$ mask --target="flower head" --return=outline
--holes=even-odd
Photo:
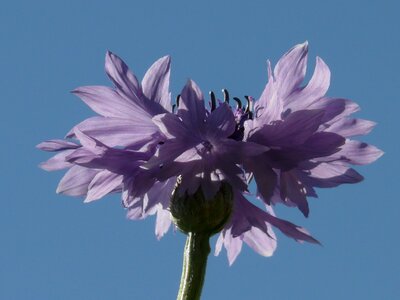
[[[208,209],[213,206],[206,201],[213,201],[221,189],[227,187],[233,200],[232,208],[220,210],[232,213],[222,231],[218,239],[215,254],[219,253],[224,245],[231,264],[240,252],[243,242],[262,255],[271,256],[277,246],[273,226],[296,241],[318,243],[304,228],[276,217],[272,207],[278,203],[298,207],[306,217],[309,213],[308,197],[317,197],[314,187],[333,187],[343,183],[355,183],[362,180],[362,176],[349,165],[371,163],[383,154],[376,147],[351,139],[353,136],[367,134],[374,126],[373,122],[349,117],[359,108],[353,101],[325,96],[329,85],[330,73],[326,64],[318,57],[313,75],[307,86],[302,86],[306,70],[308,45],[305,43],[294,47],[281,58],[273,71],[268,61],[268,82],[258,101],[246,95],[246,106],[236,96],[231,103],[228,91],[223,89],[224,100],[217,100],[214,93],[210,92],[210,102],[207,108],[201,89],[190,79],[172,107],[169,89],[170,57],[161,58],[149,69],[140,83],[122,60],[108,51],[106,57],[106,72],[114,84],[113,88],[101,86],[82,87],[72,91],[99,115],[85,120],[74,127],[67,135],[66,140],[51,140],[37,145],[42,150],[59,152],[41,166],[46,170],[69,169],[60,182],[57,192],[73,196],[85,196],[85,202],[96,200],[110,193],[120,192],[130,219],[141,219],[157,213],[156,233],[159,238],[167,232],[171,223],[171,194],[174,189],[174,203],[189,195],[193,206],[198,208],[197,199]],[[253,178],[257,189],[254,196],[248,191]],[[253,198],[261,199],[261,205],[253,204]]]

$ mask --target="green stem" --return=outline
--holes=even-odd
[[[210,252],[209,239],[211,235],[204,233],[195,233],[189,232],[187,238],[184,252],[183,267],[180,286],[177,300],[199,300],[200,298],[205,276],[206,271],[207,259]]]

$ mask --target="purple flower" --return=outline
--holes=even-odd
[[[276,248],[276,238],[273,227],[299,242],[319,243],[305,229],[275,216],[272,206],[278,203],[298,207],[306,217],[309,212],[307,196],[316,197],[315,187],[333,187],[343,183],[357,183],[363,177],[348,165],[367,165],[383,154],[380,150],[370,145],[349,138],[367,133],[375,126],[373,122],[349,117],[359,108],[354,102],[345,99],[325,97],[330,79],[329,69],[319,57],[313,75],[308,85],[303,86],[307,60],[307,43],[294,47],[280,59],[273,72],[268,61],[268,82],[258,101],[246,96],[247,105],[243,108],[241,100],[234,97],[237,107],[233,110],[229,103],[229,93],[224,89],[224,101],[217,100],[212,92],[209,108],[205,106],[202,92],[194,81],[189,80],[178,97],[176,105],[172,106],[169,88],[170,58],[159,58],[147,72],[141,84],[120,58],[108,51],[106,58],[106,71],[115,88],[100,86],[82,87],[72,91],[101,116],[89,118],[74,127],[67,135],[67,140],[52,140],[37,145],[41,150],[59,152],[40,167],[47,170],[69,169],[58,185],[57,192],[73,196],[85,196],[85,202],[96,200],[110,193],[120,192],[130,219],[141,219],[157,213],[156,236],[161,237],[170,229],[171,219],[169,208],[171,194],[179,177],[179,184],[175,191],[180,196],[191,195],[200,190],[207,201],[212,201],[224,181],[232,187],[234,198],[232,216],[220,234],[215,251],[217,255],[224,245],[227,251],[229,263],[232,264],[240,252],[244,242],[261,255],[271,256]],[[262,200],[260,207],[253,204],[249,186],[253,178],[257,187],[256,197]]]

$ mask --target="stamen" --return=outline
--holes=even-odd
[[[172,113],[174,113],[175,112],[176,104],[173,104],[172,107]]]
[[[242,104],[241,100],[237,97],[233,97],[233,100],[235,100],[237,104],[237,109],[241,109],[242,108]]]
[[[245,95],[247,96],[244,96],[247,101],[247,107],[246,105],[245,114],[246,112],[251,120],[253,117],[253,111],[252,113],[253,108],[253,104],[252,97]]]
[[[222,90],[224,97],[224,101],[227,103],[229,103],[229,93],[226,89],[222,89]]]
[[[210,91],[209,93],[211,101],[211,111],[214,111],[216,108],[216,99],[215,95],[213,91]]]
[[[176,107],[179,108],[179,106],[181,95],[179,95],[181,94],[177,95],[176,100]]]
[[[244,96],[247,102],[247,107],[246,105],[245,113],[247,113],[251,112],[252,108],[252,102],[251,97],[250,97],[246,95]]]

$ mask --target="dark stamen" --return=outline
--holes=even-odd
[[[253,109],[252,105],[253,103],[251,97],[250,97],[246,95],[247,96],[244,96],[247,101],[247,105],[245,110],[245,114],[246,113],[248,114],[250,119],[254,118],[253,117],[253,114],[252,109]]]
[[[211,111],[214,111],[216,108],[216,99],[215,95],[213,91],[210,91],[209,93],[211,101]]]
[[[226,89],[222,89],[222,90],[224,97],[224,101],[227,103],[229,103],[229,93]]]
[[[172,113],[174,113],[175,112],[176,104],[173,104],[172,107]]]
[[[177,94],[176,100],[176,104],[177,108],[179,108],[179,104],[181,96],[180,93],[178,96]]]
[[[235,100],[237,104],[237,109],[241,109],[242,108],[242,104],[241,100],[237,97],[233,97],[233,100]]]
[[[251,111],[252,107],[251,108],[252,102],[249,96],[245,95],[247,96],[244,96],[247,102],[247,107],[246,105],[245,113],[249,113]]]

